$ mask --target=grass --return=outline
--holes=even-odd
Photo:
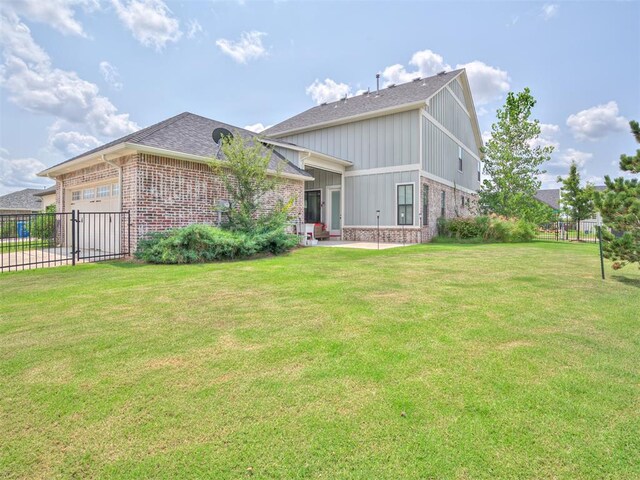
[[[52,240],[44,240],[28,238],[23,239],[13,239],[9,240],[5,239],[0,239],[0,254],[8,254],[36,249],[41,249],[56,248],[56,242]]]
[[[640,478],[640,273],[632,266],[600,280],[597,246],[538,242],[518,245],[427,245],[380,251],[322,248],[304,249],[284,257],[233,263],[187,266],[150,266],[121,262],[0,274],[0,477],[5,478],[515,478]]]

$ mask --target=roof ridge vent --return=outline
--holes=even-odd
[[[397,85],[394,83],[390,83],[392,84],[387,85],[387,88],[393,88]]]
[[[417,77],[413,79],[413,82],[417,82],[421,80],[421,77]]]
[[[327,104],[326,100],[325,102],[323,102],[319,105],[322,106],[326,106]]]
[[[447,73],[447,72],[448,71],[444,70],[440,72],[436,75],[443,75]]]

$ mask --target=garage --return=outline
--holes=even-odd
[[[119,183],[111,181],[94,184],[83,184],[68,189],[66,203],[70,210],[77,211],[78,226],[77,245],[81,256],[101,255],[119,252],[122,228],[121,224],[122,218],[120,211],[120,187]],[[71,246],[71,239],[68,239],[68,246]]]

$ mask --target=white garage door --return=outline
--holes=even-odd
[[[68,191],[68,200],[69,210],[75,210],[80,212],[78,217],[79,221],[78,227],[77,246],[80,250],[81,255],[96,255],[119,252],[121,229],[121,215],[116,213],[120,211],[119,200],[120,196],[118,183],[103,183],[92,185],[81,185]],[[69,239],[69,247],[72,239]]]

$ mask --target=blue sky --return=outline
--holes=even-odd
[[[640,119],[640,2],[249,2],[133,0],[80,0],[4,1],[0,8],[0,193],[49,184],[34,173],[90,148],[183,111],[189,111],[242,127],[271,125],[321,102],[375,86],[375,73],[382,72],[382,82],[398,82],[460,66],[467,66],[482,130],[488,132],[507,91],[530,87],[538,102],[533,115],[543,123],[543,134],[538,143],[557,147],[543,180],[546,186],[555,186],[555,177],[565,172],[571,159],[579,162],[584,178],[600,183],[605,174],[619,175],[617,160],[621,153],[633,153],[637,147],[628,131],[628,119]]]

